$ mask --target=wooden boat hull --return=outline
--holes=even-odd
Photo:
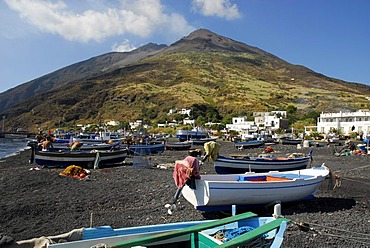
[[[108,247],[201,247],[215,247],[221,245],[225,247],[234,247],[240,244],[244,244],[265,233],[265,240],[268,245],[263,247],[280,247],[282,242],[288,219],[268,217],[256,217],[256,214],[249,212],[217,220],[210,220],[174,223],[145,226],[133,227],[118,229],[114,230],[108,227],[98,228],[88,228],[83,231],[83,240],[70,242],[49,244],[49,248],[87,248],[99,244],[104,244]],[[217,232],[228,230],[240,230],[247,227],[249,231],[224,243],[212,236]]]
[[[216,138],[201,138],[199,139],[191,139],[190,142],[194,145],[203,145],[208,142],[215,141],[218,139]]]
[[[96,143],[98,144],[83,144],[78,150],[90,151],[95,150],[110,150],[114,144]],[[69,143],[53,143],[53,146],[55,150],[71,149],[69,147]]]
[[[132,154],[135,155],[145,155],[156,154],[160,154],[164,152],[165,150],[165,145],[163,144],[151,144],[147,145],[130,145],[129,149]]]
[[[214,163],[214,167],[217,174],[236,174],[243,173],[251,171],[256,172],[281,171],[298,170],[307,168],[310,162],[312,157],[311,151],[308,156],[295,158],[269,158],[271,157],[263,158],[254,157],[252,158],[234,157],[218,156]]]
[[[254,173],[254,172],[242,174],[212,174],[202,175],[200,180],[195,179],[195,189],[190,188],[188,185],[185,185],[182,191],[184,198],[193,205],[196,209],[204,211],[219,210],[226,208],[230,208],[231,205],[237,205],[240,207],[248,207],[260,205],[266,205],[278,202],[290,202],[299,201],[312,198],[325,178],[329,173],[329,169],[324,166],[307,169],[282,172]]]
[[[184,142],[180,142],[166,143],[165,148],[167,150],[187,150],[191,149],[192,145],[192,143],[186,141]]]
[[[41,166],[50,167],[66,167],[70,165],[76,165],[84,167],[88,167],[96,161],[98,153],[94,152],[95,153],[89,152],[77,152],[63,151],[59,152],[39,151],[36,150],[34,156],[35,163]],[[111,164],[120,163],[126,159],[127,155],[127,150],[120,150],[116,151],[99,151],[99,165],[107,165]]]
[[[264,145],[264,141],[260,140],[249,140],[251,141],[247,141],[235,142],[235,147],[239,149],[245,149],[252,148],[256,148]]]
[[[303,142],[302,139],[282,139],[281,143],[284,145],[294,145],[301,144]]]
[[[105,226],[90,228],[85,228],[83,232],[81,240],[71,242],[50,244],[48,247],[53,248],[90,248],[95,245],[101,243],[111,245],[119,242],[131,240],[153,234],[158,234],[170,231],[177,230],[190,227],[212,221],[210,220],[205,220],[203,221],[193,221],[172,223],[153,225],[140,226],[134,227],[120,228],[114,229],[109,226]]]
[[[206,138],[210,135],[209,134],[207,131],[195,130],[177,130],[176,135],[176,139],[177,137],[180,141],[184,141],[192,139],[199,139]]]

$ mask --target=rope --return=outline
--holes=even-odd
[[[333,189],[341,187],[341,177],[338,175],[337,174],[333,174],[332,171],[330,171],[328,177],[329,178],[328,189],[330,189],[335,190]],[[335,184],[334,182],[335,179]]]
[[[360,183],[367,185],[370,185],[370,183],[364,182],[357,180],[351,179],[347,177],[341,177],[340,175],[336,174],[332,174],[332,172],[329,173],[330,180],[329,185],[328,187],[332,186],[332,182],[333,178],[335,179],[335,183],[333,189],[341,187],[342,183],[342,179],[349,181]],[[358,167],[346,171],[346,173],[356,170],[365,168],[370,167],[370,165],[366,165]],[[339,169],[338,171],[334,171],[334,173],[342,172]]]
[[[319,225],[321,224],[309,223],[306,222],[302,223],[303,222],[299,223],[294,221],[291,223],[298,225],[298,226],[302,226],[309,227],[311,225],[320,227],[328,229],[331,229],[336,231],[347,232],[349,233],[361,235],[368,236],[369,238],[366,239],[370,239],[370,235],[370,234],[365,233],[361,233],[353,231],[352,231],[341,229],[336,228],[327,226]],[[314,230],[313,228],[309,228],[311,231],[311,229]]]
[[[336,174],[335,176],[334,174],[335,184],[333,188],[333,189],[341,187],[342,182],[341,181],[341,177],[340,176]]]
[[[364,244],[370,244],[370,234],[362,233],[335,228],[312,223],[303,222],[297,223],[299,222],[292,221],[292,223],[298,226],[299,230],[306,232],[310,232],[310,231],[320,235],[324,235],[343,239],[350,240]],[[309,226],[312,225],[316,226],[341,232],[345,232],[347,233],[365,236],[366,237],[361,237],[347,236],[332,234],[325,232],[314,230],[316,229]],[[367,242],[362,242],[365,241]]]
[[[356,180],[347,178],[342,178],[345,180],[354,182],[361,183],[367,185],[369,185],[370,187],[370,183],[368,183]]]
[[[266,239],[262,236],[260,236],[251,240],[247,241],[240,246],[240,247],[244,247],[246,248],[250,247],[257,248],[266,248],[271,246],[272,240]],[[226,230],[220,230],[211,236],[214,238],[224,243],[229,240],[226,237],[224,231]]]
[[[347,172],[354,170],[360,169],[368,167],[370,167],[370,165],[365,165],[363,166],[358,167],[348,170]]]

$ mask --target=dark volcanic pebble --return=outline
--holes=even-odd
[[[91,219],[94,226],[109,225],[114,228],[194,220],[223,217],[226,213],[203,213],[196,210],[185,200],[180,197],[177,209],[172,215],[168,215],[164,205],[171,202],[176,189],[172,176],[173,168],[159,169],[156,165],[174,165],[175,160],[183,159],[188,155],[188,151],[165,151],[162,155],[150,156],[151,168],[127,165],[93,170],[90,180],[81,180],[58,176],[62,169],[29,170],[36,166],[29,163],[30,149],[15,156],[0,160],[0,233],[7,234],[17,240],[21,240],[64,233],[76,228],[89,227]],[[335,180],[325,180],[315,198],[304,202],[282,205],[282,215],[292,220],[285,234],[283,247],[370,247],[370,235],[369,194],[370,155],[334,156],[333,147],[314,147],[297,150],[297,146],[287,145],[274,145],[273,149],[281,154],[296,152],[307,152],[313,148],[313,165],[317,166],[325,163],[340,180],[341,184],[334,188]],[[258,155],[265,148],[258,148],[240,151],[235,148],[231,142],[218,141],[221,145],[220,155],[240,153]],[[273,206],[265,209],[256,209],[250,210],[261,215],[272,215]],[[202,173],[214,173],[212,162],[206,162],[202,167]],[[300,230],[297,223],[309,223],[309,231],[305,232]],[[134,161],[136,158],[127,158],[127,162]]]

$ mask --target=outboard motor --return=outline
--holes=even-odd
[[[31,164],[34,162],[35,150],[37,146],[38,143],[35,141],[29,141],[26,143],[28,144],[26,145],[31,147],[31,157],[29,161],[30,165]]]

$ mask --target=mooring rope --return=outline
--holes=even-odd
[[[333,178],[335,179],[335,183],[333,189],[341,187],[342,183],[342,179],[349,181],[360,183],[367,185],[370,185],[370,183],[365,182],[357,180],[352,179],[348,177],[341,177],[338,173],[342,172],[340,170],[336,170],[338,171],[330,172],[329,177],[330,175],[330,180],[329,187],[333,184],[332,182]],[[348,172],[360,169],[364,169],[365,168],[370,167],[370,165],[366,165],[358,167],[346,171],[347,174]]]
[[[303,222],[299,222],[292,221],[292,223],[298,226],[299,230],[306,232],[310,231],[315,233],[319,235],[323,235],[340,238],[343,239],[348,239],[364,244],[370,244],[370,234],[364,233],[360,233],[358,232],[345,230],[327,226],[324,226],[319,224]],[[330,229],[336,231],[365,236],[366,237],[346,236],[333,234],[321,231],[319,231],[314,228],[310,227],[310,225],[311,225],[327,229]]]
[[[345,177],[341,179],[343,179],[349,181],[360,183],[367,185],[369,185],[370,187],[370,183],[364,182],[357,180],[352,179]]]

